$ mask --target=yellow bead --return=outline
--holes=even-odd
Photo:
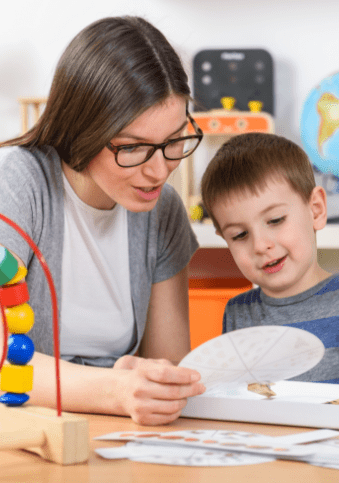
[[[262,109],[263,103],[260,101],[250,101],[248,104],[248,106],[251,112],[260,112]]]
[[[6,283],[6,285],[10,285],[18,283],[20,281],[26,277],[27,273],[27,269],[23,266],[19,266],[18,270],[16,274],[10,281]]]
[[[231,97],[222,97],[220,101],[222,105],[225,110],[232,110],[234,106],[235,102],[235,98]]]
[[[202,207],[198,205],[194,205],[189,208],[190,216],[193,222],[194,221],[200,221],[203,217],[203,209]]]
[[[1,371],[0,389],[7,392],[24,393],[32,390],[33,384],[33,365],[9,365],[4,365]]]
[[[5,309],[5,313],[9,332],[14,334],[21,333],[23,334],[28,332],[32,328],[34,324],[34,313],[31,307],[26,303],[19,305]]]

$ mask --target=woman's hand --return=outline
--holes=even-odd
[[[134,422],[143,425],[161,425],[171,423],[179,417],[189,397],[201,394],[205,391],[204,385],[198,382],[201,375],[196,371],[186,368],[174,366],[171,362],[163,359],[146,359],[130,356],[123,356],[116,363],[113,369],[119,385],[113,389],[120,401],[121,414],[131,416]]]

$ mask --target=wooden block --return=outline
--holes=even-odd
[[[57,416],[56,410],[28,405],[17,407],[7,407],[0,404],[0,449],[9,449],[18,448],[37,453],[45,459],[64,465],[82,463],[88,460],[89,454],[89,428],[88,421],[83,417],[63,412],[61,417]]]
[[[34,324],[34,313],[31,307],[26,303],[19,305],[5,309],[5,313],[9,332],[12,333],[27,333],[31,329]]]
[[[9,364],[3,366],[1,372],[0,387],[2,391],[18,393],[24,393],[32,390],[33,384],[33,366],[29,365],[15,365]]]

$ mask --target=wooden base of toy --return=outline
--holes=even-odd
[[[9,407],[0,404],[0,450],[15,449],[22,449],[36,453],[45,459],[59,464],[66,465],[86,462],[89,457],[89,428],[88,421],[83,417],[67,413],[62,413],[62,416],[58,417],[55,410],[47,408],[30,405],[26,405],[18,407]]]

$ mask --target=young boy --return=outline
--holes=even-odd
[[[339,276],[328,273],[317,264],[316,231],[326,226],[326,194],[323,188],[315,185],[312,167],[305,152],[291,141],[273,134],[251,133],[233,137],[219,149],[207,168],[202,180],[202,191],[203,203],[212,219],[218,234],[225,239],[235,261],[245,277],[258,287],[231,299],[226,306],[223,325],[224,332],[256,325],[286,325],[306,330],[318,336],[324,343],[326,350],[324,357],[318,365],[294,380],[339,383]]]

